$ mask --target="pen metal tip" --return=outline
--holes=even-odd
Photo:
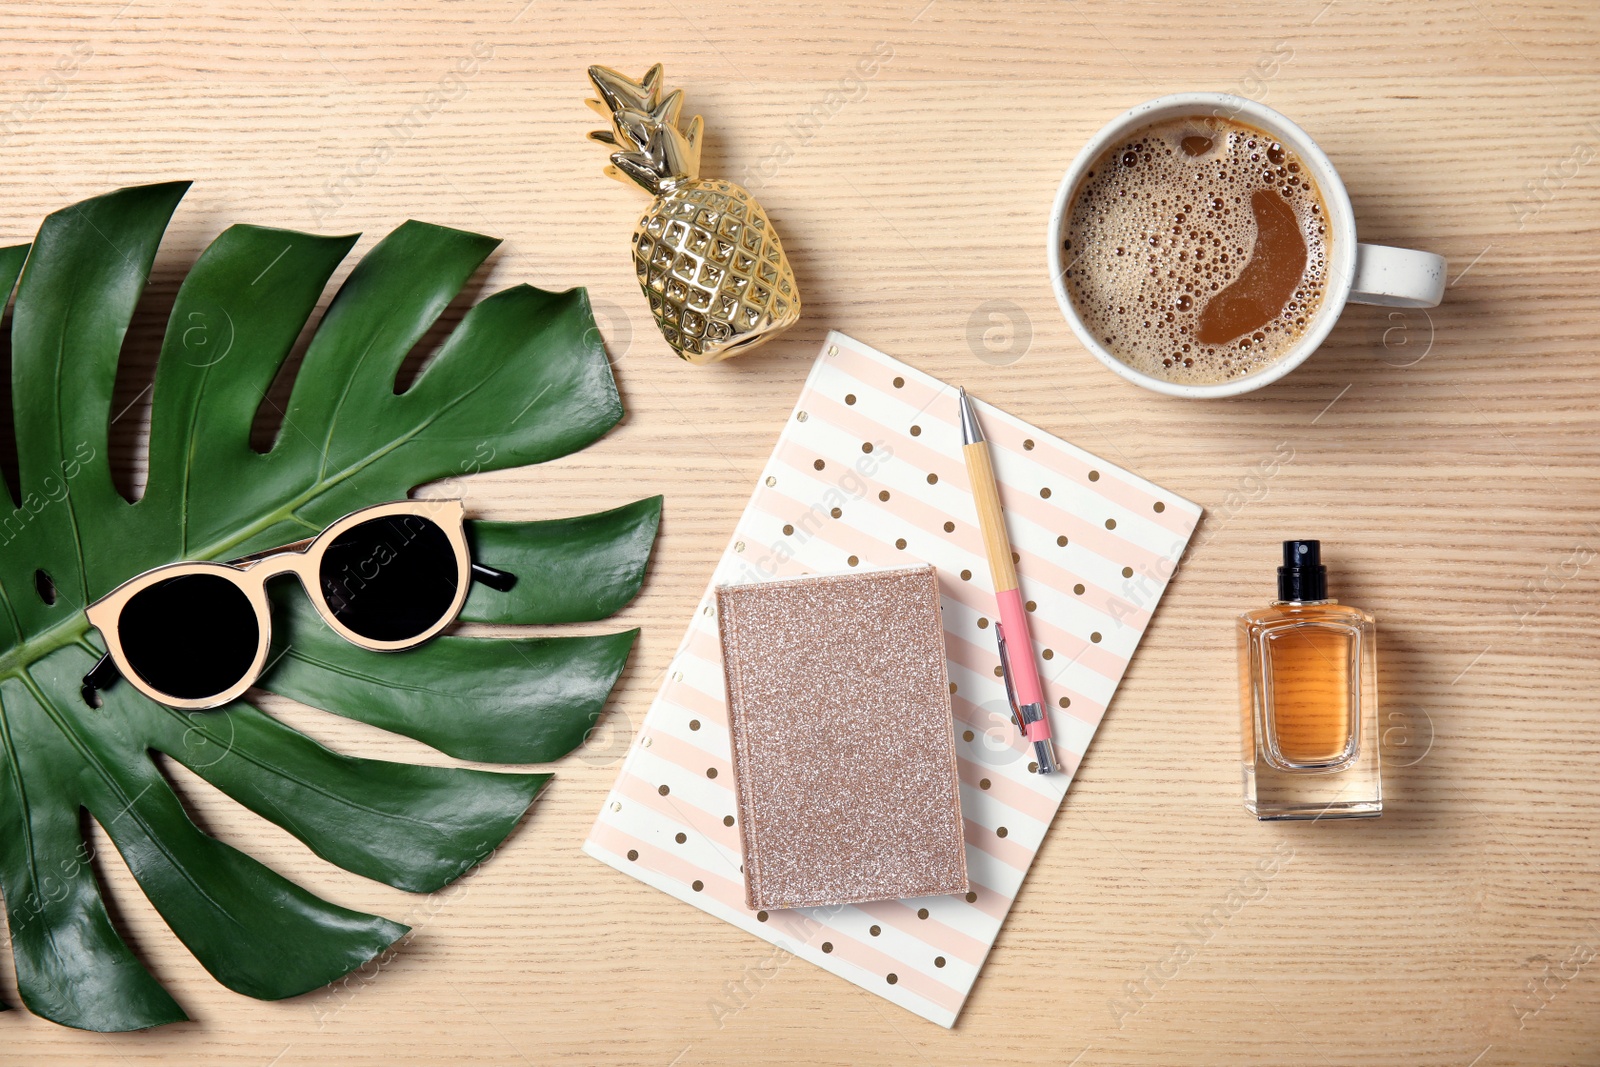
[[[967,396],[963,387],[958,387],[958,405],[963,446],[985,441],[982,430],[977,421],[976,415],[971,402]]]

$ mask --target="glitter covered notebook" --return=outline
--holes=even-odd
[[[591,856],[943,1026],[953,1025],[1201,512],[1197,506],[986,404],[976,405],[990,448],[1038,653],[1062,774],[1030,774],[1030,751],[1011,726],[991,623],[995,601],[961,451],[954,388],[845,336],[834,332],[827,339],[584,847]],[[969,889],[965,895],[754,912],[746,904],[715,591],[721,585],[921,564],[934,564],[939,576]]]
[[[717,609],[724,662],[747,908],[830,906],[922,896],[965,894],[968,890],[958,779],[937,574],[932,565],[726,586],[717,589]]]

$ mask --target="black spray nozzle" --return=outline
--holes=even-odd
[[[1289,540],[1282,543],[1283,563],[1278,570],[1278,599],[1282,601],[1306,601],[1327,599],[1326,567],[1320,561],[1320,542],[1316,540]]]

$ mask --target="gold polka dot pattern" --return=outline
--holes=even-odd
[[[715,610],[695,613],[688,636],[668,667],[642,731],[653,745],[635,744],[585,848],[592,855],[936,1022],[953,1023],[1071,778],[1031,773],[1028,750],[1017,742],[996,668],[995,604],[960,451],[952,388],[837,334],[831,334],[741,519],[731,528],[713,585],[820,574],[858,576],[926,561],[938,567],[952,731],[970,881],[969,892],[810,910],[768,909],[765,921],[745,905],[740,831]],[[1059,753],[1070,772],[1086,748],[1199,515],[1195,506],[994,407],[979,405],[1008,519]],[[998,381],[970,381],[975,390],[1046,411],[1051,401]]]

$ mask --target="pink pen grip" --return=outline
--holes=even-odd
[[[1038,703],[1043,711],[1044,697],[1037,670],[1036,655],[1028,626],[1026,613],[1019,589],[1014,588],[996,593],[1000,619],[1006,638],[1013,684],[1019,704]],[[1028,737],[1030,742],[1050,738],[1049,718],[1046,712],[1038,722],[1029,724]]]

